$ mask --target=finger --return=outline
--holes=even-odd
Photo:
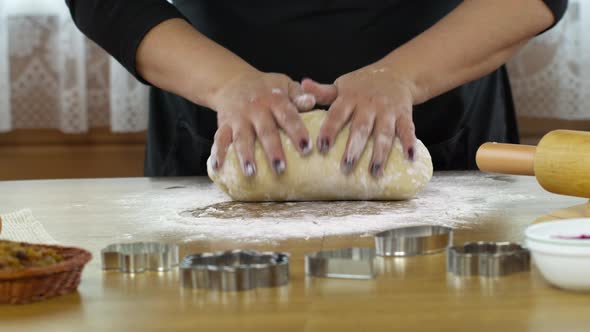
[[[297,148],[301,155],[308,155],[312,149],[312,144],[309,133],[302,120],[297,108],[287,99],[283,99],[283,100],[273,105],[272,110],[275,120],[279,127],[283,129],[292,142]]]
[[[375,112],[369,109],[360,109],[358,106],[351,121],[349,136],[346,149],[342,159],[341,168],[344,174],[348,174],[352,172],[364,149],[372,131],[375,119]]]
[[[281,143],[278,129],[274,118],[273,117],[271,112],[259,112],[253,119],[253,123],[254,129],[266,155],[269,164],[275,173],[278,175],[282,174],[285,170],[286,166],[285,159]]]
[[[303,80],[301,85],[304,92],[311,94],[315,97],[317,103],[323,105],[330,105],[335,101],[338,96],[338,90],[336,86],[331,84],[321,84],[314,81],[308,78]]]
[[[395,135],[396,121],[395,113],[390,111],[382,111],[378,113],[375,122],[373,132],[373,138],[374,142],[373,147],[373,153],[371,161],[369,165],[369,171],[372,176],[377,177],[382,175],[387,163]]]
[[[243,174],[247,177],[255,176],[256,172],[256,167],[254,150],[255,146],[255,133],[253,127],[244,121],[233,129],[233,145],[242,169]]]
[[[211,150],[211,156],[210,158],[211,162],[211,166],[214,171],[218,170],[223,166],[228,148],[232,141],[232,131],[230,126],[226,125],[222,125],[217,131],[214,138],[214,143]]]
[[[300,84],[296,82],[291,81],[289,84],[289,98],[298,109],[299,111],[304,112],[312,110],[316,106],[316,101],[315,97],[311,94],[304,92]]]
[[[339,98],[334,101],[329,109],[320,129],[317,140],[317,145],[320,153],[325,154],[328,152],[335,139],[335,138],[338,133],[348,121],[354,109],[354,104],[346,102],[341,98]]]
[[[407,159],[413,161],[415,156],[415,144],[416,140],[414,122],[413,124],[411,112],[407,112],[403,115],[397,118],[396,131],[397,135],[400,139],[404,154]]]

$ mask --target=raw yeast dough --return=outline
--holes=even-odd
[[[424,188],[431,178],[433,169],[430,155],[423,143],[418,140],[415,149],[415,162],[405,160],[401,147],[400,141],[396,138],[383,175],[380,179],[372,177],[368,170],[372,152],[372,140],[371,138],[352,174],[344,175],[340,170],[340,164],[347,140],[349,131],[347,127],[339,135],[327,155],[321,155],[316,148],[308,156],[302,157],[287,136],[281,133],[281,138],[286,158],[286,171],[280,176],[275,175],[269,166],[261,146],[257,141],[255,153],[257,172],[256,176],[248,178],[243,175],[237,156],[232,146],[228,150],[226,161],[220,170],[214,173],[208,161],[208,173],[211,179],[225,192],[235,200],[244,201],[302,201],[325,200],[402,200],[411,198]],[[314,142],[317,137],[322,122],[326,115],[325,111],[319,110],[302,114],[303,120]]]

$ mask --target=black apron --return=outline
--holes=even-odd
[[[324,83],[331,83],[340,76],[376,61],[433,25],[463,1],[457,0],[311,0],[289,1],[263,0],[175,0],[174,4],[200,32],[232,51],[260,70],[288,74],[294,81],[309,77]],[[502,67],[486,76],[452,90],[423,104],[415,106],[413,114],[417,137],[429,148],[436,170],[475,169],[475,152],[483,142],[490,141],[518,143],[518,135],[512,98],[506,70]],[[145,169],[146,176],[173,176],[206,175],[206,163],[217,126],[215,112],[192,103],[183,98],[152,87],[150,101],[150,114]]]

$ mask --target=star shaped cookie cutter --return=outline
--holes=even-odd
[[[462,277],[474,276],[493,277],[497,277],[519,272],[530,270],[530,251],[516,243],[504,242],[470,242],[463,245],[450,247],[447,254],[447,271]]]
[[[137,242],[135,243],[118,243],[109,245],[101,250],[102,262],[102,266],[103,270],[118,270],[125,273],[140,273],[148,270],[164,272],[178,265],[179,261],[179,249],[177,245],[154,242]]]
[[[203,253],[186,256],[180,264],[180,281],[182,286],[186,288],[192,288],[209,289],[225,291],[239,291],[262,287],[275,287],[285,285],[289,282],[289,254],[278,252],[261,252],[250,250],[234,250],[211,253]]]

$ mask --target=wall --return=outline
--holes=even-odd
[[[33,129],[29,130],[19,130],[4,134],[0,134],[0,180],[32,179],[73,178],[117,177],[131,177],[143,175],[143,165],[145,134],[113,134],[106,128],[92,129],[88,134],[64,134],[56,130]],[[520,118],[522,142],[526,144],[536,144],[545,133],[553,129],[561,128],[590,131],[590,121],[571,121],[544,119]]]
[[[4,134],[0,134],[0,180],[36,179],[73,178],[117,177],[143,176],[144,134],[111,134],[108,129],[93,129],[89,133],[72,135],[60,133],[56,130],[32,129],[30,130],[19,130]]]

